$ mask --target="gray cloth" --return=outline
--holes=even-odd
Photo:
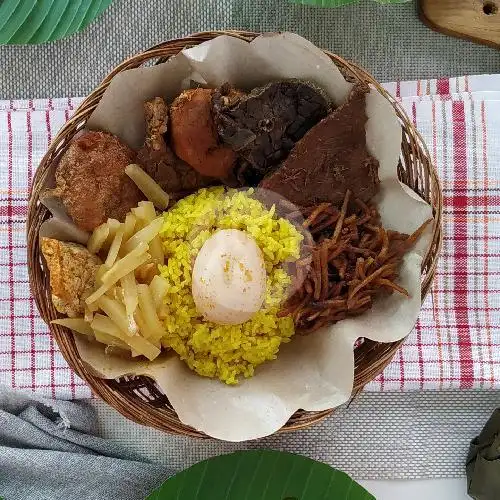
[[[193,439],[165,434],[155,430],[134,424],[100,401],[91,402],[98,412],[100,434],[156,462],[167,464],[176,469],[182,469],[204,459],[237,450],[260,447],[299,453],[329,464],[352,475],[356,479],[392,479],[457,478],[465,475],[465,463],[471,439],[478,435],[487,420],[500,401],[500,391],[489,391],[466,390],[460,391],[397,393],[361,393],[350,405],[340,408],[324,421],[306,430],[272,436],[255,442],[237,444]]]
[[[0,99],[69,96],[85,96],[122,60],[163,41],[198,31],[235,28],[257,31],[289,30],[301,34],[320,46],[331,50],[362,65],[382,81],[484,73],[496,73],[500,71],[500,56],[497,50],[438,34],[425,27],[418,19],[415,2],[392,5],[383,5],[371,0],[363,0],[358,4],[337,8],[325,9],[295,4],[285,0],[124,0],[115,0],[109,9],[83,32],[61,41],[38,46],[0,46]]]
[[[38,399],[0,386],[0,496],[8,500],[73,500],[138,500],[144,498],[173,472],[165,467],[143,462],[140,456],[117,443],[97,437],[97,419],[95,410],[89,404]]]

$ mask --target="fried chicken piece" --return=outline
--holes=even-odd
[[[50,275],[50,284],[52,295],[52,301],[57,311],[71,317],[83,316],[84,312],[84,295],[94,287],[96,273],[102,262],[97,256],[90,253],[86,247],[73,243],[63,242],[49,238],[41,238],[41,249],[47,263]]]
[[[125,173],[125,167],[135,161],[135,153],[116,137],[108,133],[96,131],[87,131],[71,143],[61,158],[56,170],[56,188],[47,194],[60,197],[69,215],[78,227],[87,231],[91,231],[110,217],[122,221],[129,210],[137,205],[144,197],[133,182]]]
[[[236,162],[237,156],[232,149],[219,143],[218,135],[212,114],[212,89],[197,88],[185,91],[174,100],[170,109],[172,146],[175,154],[203,175],[219,178],[226,178],[231,172]]]
[[[174,200],[182,197],[201,188],[206,187],[214,183],[214,179],[202,175],[175,155],[165,141],[164,136],[167,132],[168,122],[168,106],[162,98],[158,97],[144,103],[146,126],[146,135],[145,144],[138,152],[137,161],[144,169]]]

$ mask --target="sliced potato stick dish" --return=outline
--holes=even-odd
[[[141,355],[152,361],[160,354],[160,339],[165,333],[159,315],[167,289],[167,281],[159,275],[158,265],[165,262],[162,244],[158,234],[162,226],[163,218],[157,215],[154,204],[150,201],[142,201],[127,214],[123,223],[110,219],[96,228],[90,237],[87,246],[89,252],[99,256],[103,263],[97,269],[94,288],[88,291],[83,298],[84,306],[84,313],[82,317],[56,319],[53,323],[67,328],[103,344],[129,352],[132,357]]]

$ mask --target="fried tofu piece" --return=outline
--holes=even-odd
[[[50,274],[50,284],[52,295],[52,300],[56,310],[70,317],[82,316],[84,312],[84,301],[85,293],[91,290],[94,286],[97,271],[102,262],[97,256],[90,253],[87,248],[79,244],[64,242],[49,238],[41,238],[41,249],[47,263]]]

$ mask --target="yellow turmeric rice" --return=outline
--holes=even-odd
[[[241,376],[252,377],[255,367],[266,361],[275,359],[281,343],[288,342],[294,333],[293,320],[289,317],[278,318],[277,314],[291,280],[283,268],[284,263],[296,260],[299,256],[302,235],[290,222],[275,215],[274,206],[269,210],[259,201],[252,197],[253,190],[241,191],[226,191],[222,186],[202,190],[181,200],[170,210],[164,213],[164,223],[160,235],[168,258],[166,265],[160,267],[161,275],[167,280],[169,285],[164,307],[164,325],[166,333],[162,340],[162,346],[172,348],[189,367],[201,376],[216,377],[228,384],[237,384]],[[237,229],[246,231],[253,237],[263,253],[267,272],[267,283],[266,296],[263,307],[247,322],[237,325],[220,325],[207,321],[197,312],[191,291],[191,271],[197,254],[207,239],[219,229]]]

